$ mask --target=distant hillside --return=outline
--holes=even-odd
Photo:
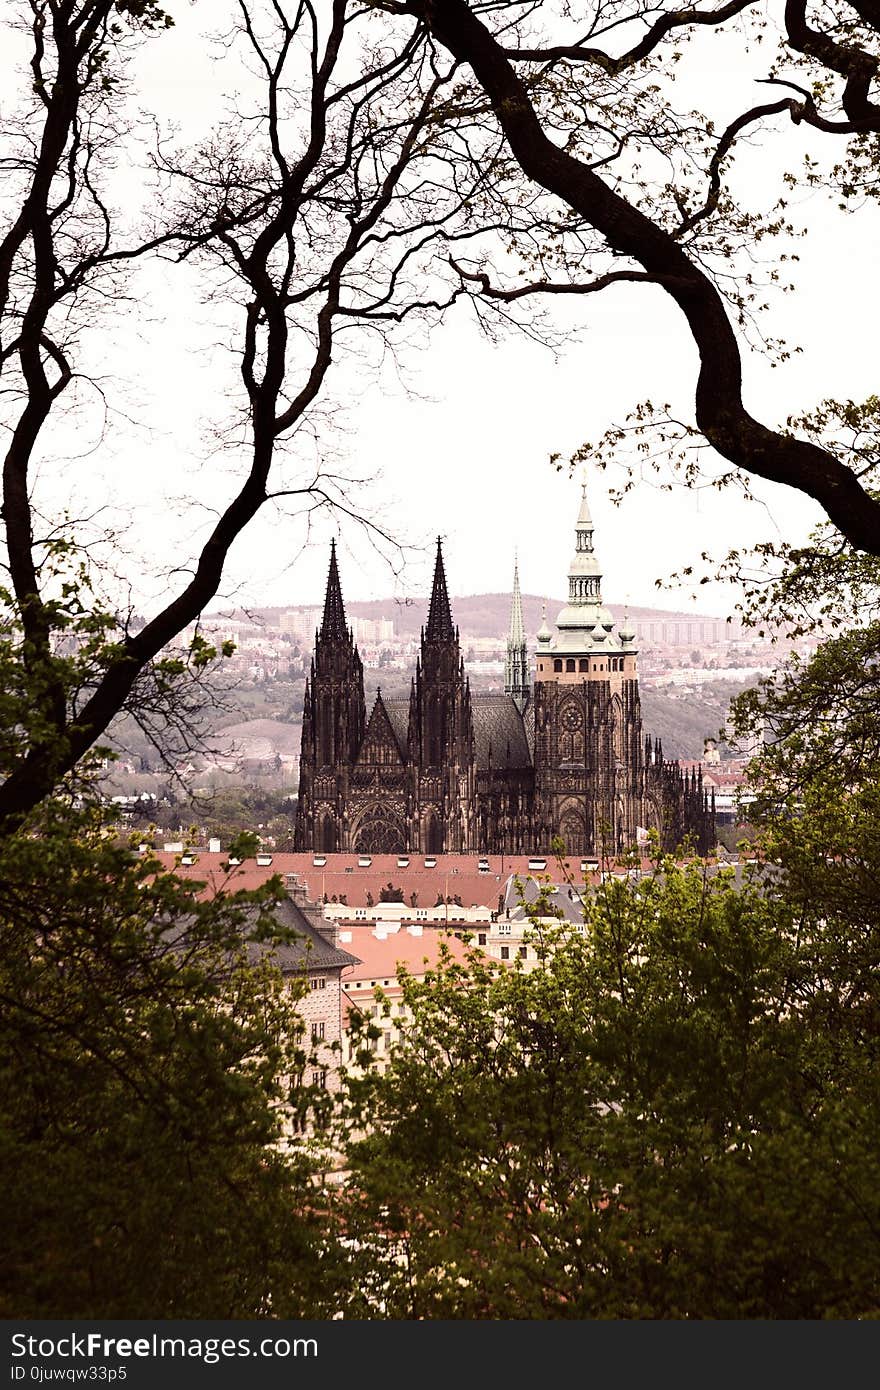
[[[496,637],[506,633],[509,625],[511,600],[510,592],[451,597],[453,617],[464,637]],[[427,596],[404,601],[389,597],[363,602],[345,603],[349,618],[393,619],[396,634],[404,637],[417,636],[426,618],[429,600]],[[535,633],[541,624],[542,607],[546,601],[548,623],[552,626],[557,613],[566,603],[565,599],[524,594],[522,600],[524,621],[527,633]],[[632,606],[626,610],[631,620],[686,621],[706,615],[689,612]],[[310,608],[315,605],[293,605],[249,610],[248,614],[237,612],[221,615],[236,618],[257,618],[271,627],[277,627],[282,613]],[[616,620],[623,620],[624,606],[612,603],[608,605]]]
[[[662,741],[664,755],[671,758],[698,759],[702,757],[706,737],[716,738],[727,720],[730,698],[747,687],[741,684],[719,682],[703,687],[699,693],[684,698],[642,685],[640,689],[643,732]]]

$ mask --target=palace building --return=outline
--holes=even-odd
[[[531,671],[515,566],[504,694],[471,693],[450,606],[441,545],[439,540],[429,609],[408,699],[385,699],[380,691],[367,714],[361,659],[346,620],[335,549],[332,543],[324,611],[305,692],[299,793],[294,838],[297,851],[546,854],[558,839],[570,855],[616,853],[635,845],[645,829],[657,829],[663,848],[674,849],[687,840],[701,853],[707,849],[713,822],[699,776],[685,776],[642,731],[635,636],[626,622],[618,629],[603,602],[593,526],[584,485],[576,527],[567,603],[550,629],[545,617],[537,636]]]

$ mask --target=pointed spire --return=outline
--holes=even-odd
[[[512,697],[521,713],[524,710],[530,696],[528,662],[518,570],[518,559],[515,554],[513,587],[511,605],[510,626],[507,641],[507,651],[505,677],[505,692]]]
[[[452,621],[443,560],[441,538],[438,537],[432,592],[427,622],[424,632],[424,641],[455,641],[455,632]]]
[[[511,607],[509,632],[508,637],[508,647],[517,646],[525,642],[525,637],[518,569],[518,558],[515,553],[513,589]]]
[[[335,546],[335,540],[331,540],[331,554],[322,624],[320,635],[323,640],[347,640],[348,634],[337,564]]]
[[[586,632],[593,629],[598,621],[603,627],[610,615],[602,608],[601,587],[601,570],[594,546],[594,526],[587,499],[585,479],[582,483],[581,502],[575,528],[575,549],[568,573],[569,595],[569,607],[582,610],[577,624]],[[569,621],[568,626],[574,625]]]
[[[582,492],[580,509],[577,521],[577,528],[589,528],[592,532],[593,524],[587,497],[587,472],[585,464],[582,470],[581,484]]]

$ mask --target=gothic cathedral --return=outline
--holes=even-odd
[[[504,695],[471,693],[453,620],[439,540],[429,611],[408,699],[384,699],[379,691],[367,719],[362,664],[346,621],[335,550],[332,544],[324,613],[305,690],[299,795],[294,836],[297,851],[547,854],[558,837],[571,855],[622,851],[636,844],[640,830],[655,827],[665,848],[674,849],[688,837],[700,852],[707,851],[713,821],[699,778],[683,776],[676,762],[664,760],[659,742],[643,741],[634,632],[625,624],[617,630],[601,596],[601,575],[594,547],[594,530],[584,486],[570,568],[568,601],[551,631],[545,618],[537,635],[534,681],[530,681],[518,575],[515,567]]]

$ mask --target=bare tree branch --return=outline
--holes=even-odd
[[[554,144],[546,135],[527,88],[499,42],[463,0],[410,0],[408,10],[428,25],[439,41],[461,62],[469,63],[490,101],[513,154],[528,177],[560,199],[601,233],[614,253],[632,258],[652,277],[660,280],[684,316],[701,358],[695,396],[697,425],[716,450],[734,464],[769,480],[796,488],[812,496],[855,547],[880,555],[880,503],[838,459],[815,444],[774,431],[752,417],[742,401],[742,365],[739,347],[717,288],[672,236],[603,182],[591,168]]]

